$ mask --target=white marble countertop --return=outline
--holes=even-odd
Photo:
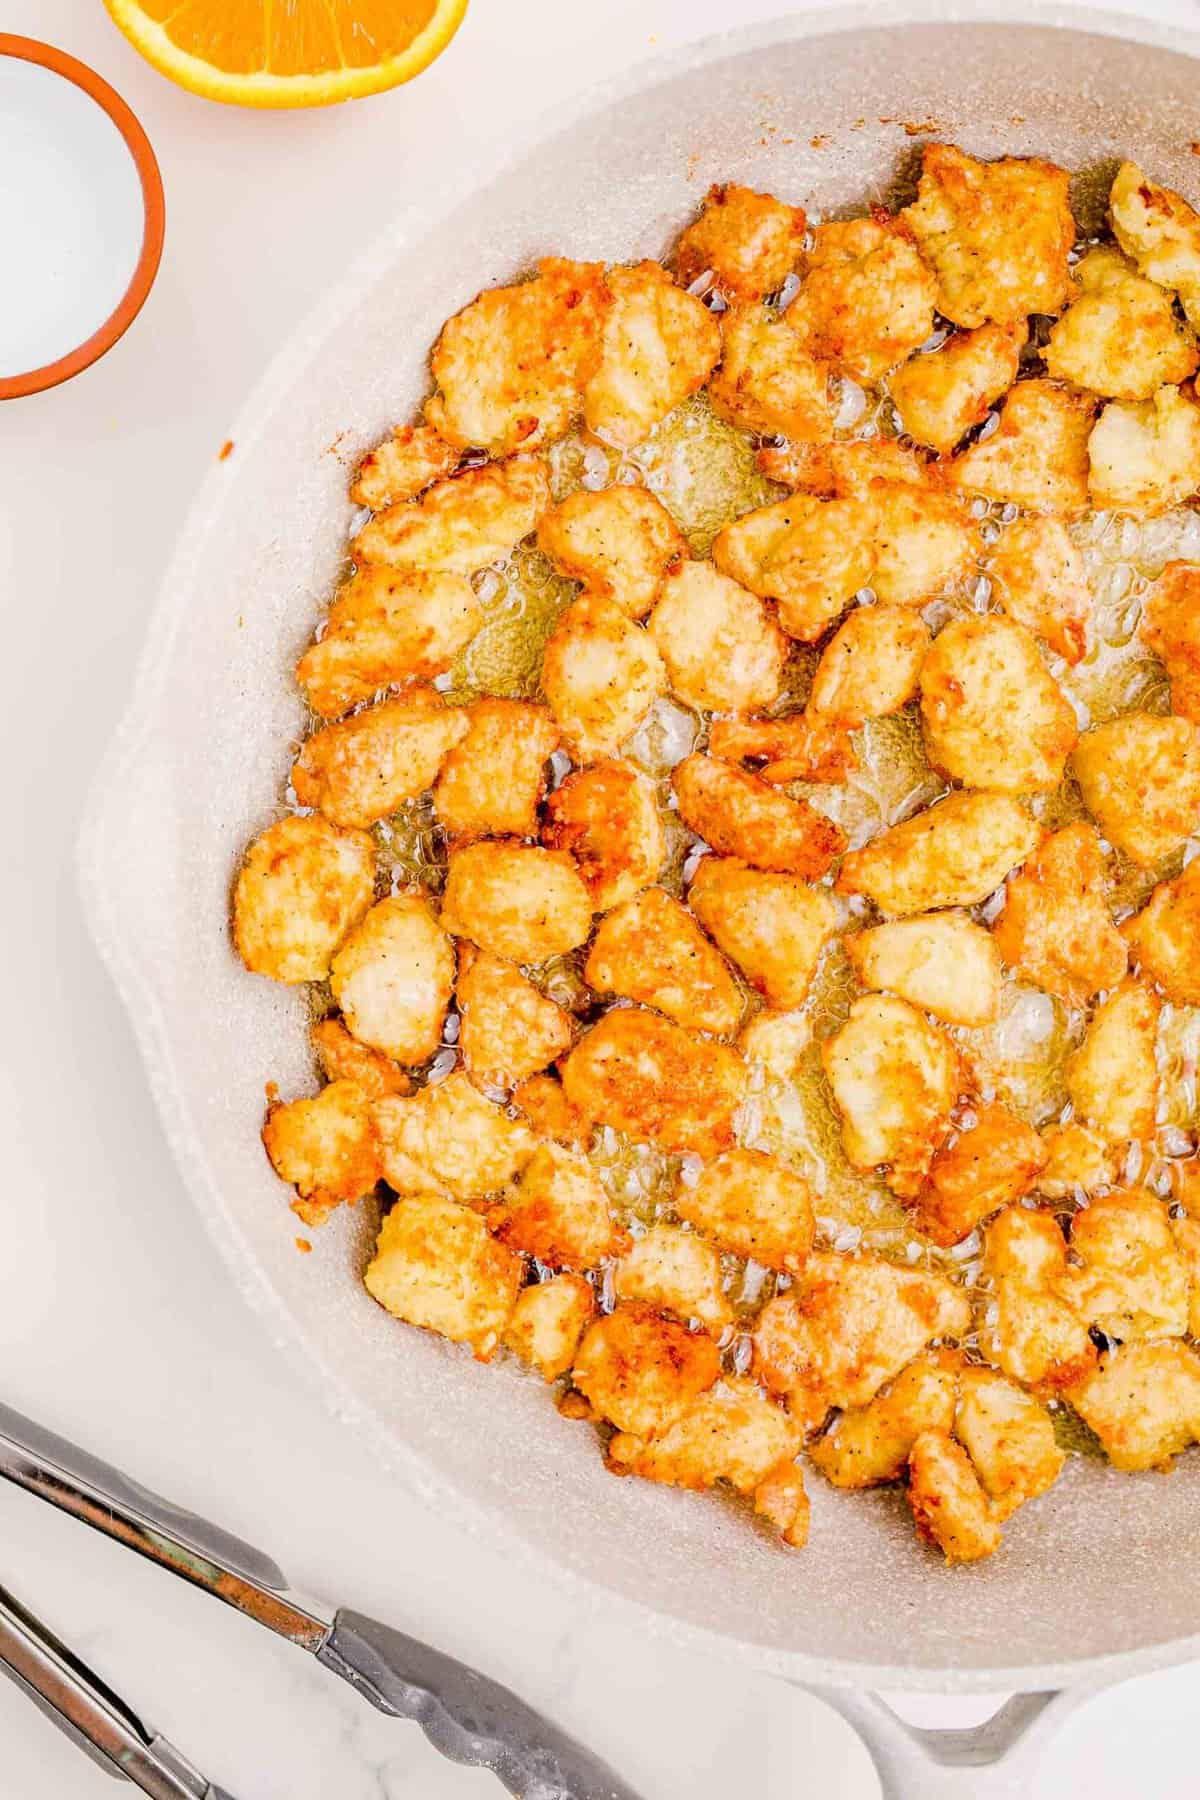
[[[543,95],[587,84],[659,47],[780,8],[752,0],[478,0],[451,51],[413,87],[321,114],[270,115],[219,108],[174,89],[122,42],[96,0],[7,0],[4,27],[47,39],[96,66],[139,112],[161,160],[168,202],[167,256],[145,314],[108,358],[65,388],[0,408],[0,580],[6,696],[0,715],[0,766],[8,770],[0,851],[0,931],[8,949],[5,1070],[0,1106],[6,1208],[0,1271],[0,1354],[4,1398],[271,1551],[301,1586],[372,1612],[486,1667],[602,1750],[652,1800],[712,1800],[731,1793],[780,1800],[803,1793],[867,1800],[879,1790],[865,1753],[839,1719],[808,1695],[733,1667],[711,1665],[587,1614],[426,1511],[378,1470],[355,1437],[328,1418],[237,1297],[169,1160],[128,1028],[83,928],[72,848],[85,785],[123,704],[158,577],[192,492],[221,445],[239,399],[281,339],[452,140],[459,155],[485,144],[532,85]],[[489,1776],[442,1763],[412,1726],[382,1720],[302,1656],[11,1489],[0,1489],[0,1575],[238,1800],[482,1800],[500,1791]],[[1077,1714],[1045,1758],[1037,1793],[1181,1800],[1197,1791],[1191,1728],[1200,1676],[1186,1668],[1110,1691]],[[0,1682],[0,1794],[7,1800],[100,1800],[115,1790],[7,1684]],[[1196,5],[1166,0],[1149,11],[1194,23]]]

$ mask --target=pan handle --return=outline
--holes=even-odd
[[[1095,1686],[1012,1695],[989,1719],[971,1728],[935,1729],[907,1724],[880,1694],[865,1690],[813,1687],[808,1690],[842,1715],[866,1744],[878,1773],[884,1800],[1027,1800],[1033,1789],[1033,1777],[1048,1740],[1077,1708],[1094,1696]]]

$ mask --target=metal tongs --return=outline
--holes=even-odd
[[[268,1556],[135,1483],[108,1465],[0,1404],[0,1475],[195,1585],[312,1654],[382,1712],[417,1721],[433,1746],[452,1761],[489,1768],[519,1800],[638,1800],[638,1795],[603,1762],[504,1687],[456,1660],[366,1616],[341,1608],[331,1618],[290,1592],[285,1575]],[[226,1791],[212,1784],[15,1599],[0,1587],[0,1672],[5,1673],[80,1747],[111,1774],[128,1779],[157,1800],[232,1800]]]

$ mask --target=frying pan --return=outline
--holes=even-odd
[[[130,711],[96,781],[82,848],[84,884],[97,940],[127,1001],[180,1168],[241,1289],[327,1396],[411,1485],[469,1527],[684,1641],[821,1689],[870,1735],[888,1792],[1000,1794],[1022,1777],[1011,1759],[982,1768],[1016,1739],[1019,1763],[1081,1691],[1200,1652],[1200,1457],[1184,1458],[1173,1478],[1123,1475],[1076,1457],[1054,1489],[1011,1526],[1002,1554],[955,1572],[917,1546],[901,1498],[837,1493],[814,1479],[810,1548],[785,1554],[719,1500],[608,1476],[592,1434],[558,1418],[542,1384],[511,1368],[484,1368],[441,1340],[396,1325],[356,1280],[375,1221],[343,1208],[311,1257],[298,1256],[258,1139],[264,1083],[299,1093],[310,1081],[303,996],[246,975],[230,953],[226,925],[229,880],[245,841],[272,818],[302,716],[290,672],[341,569],[348,522],[347,465],[424,396],[427,349],[443,320],[487,284],[515,275],[542,253],[626,260],[659,254],[713,179],[730,178],[811,202],[825,212],[891,194],[911,174],[922,133],[942,135],[983,156],[1036,153],[1083,172],[1076,203],[1083,222],[1098,221],[1114,160],[1129,155],[1194,200],[1200,199],[1199,38],[1127,18],[992,5],[986,13],[874,6],[736,33],[661,59],[512,138],[496,161],[442,182],[410,172],[411,205],[272,365],[232,434],[238,448],[203,487],[167,577]],[[979,1734],[912,1735],[862,1689],[1024,1692]]]

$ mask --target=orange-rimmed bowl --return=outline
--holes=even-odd
[[[138,119],[114,89],[91,68],[54,46],[23,36],[0,32],[0,56],[39,66],[82,91],[105,114],[119,134],[135,168],[141,192],[143,219],[140,250],[125,288],[107,315],[84,339],[50,360],[29,368],[0,375],[0,399],[18,398],[56,386],[93,364],[115,344],[134,320],[147,298],[160,264],[165,228],[165,209],[161,176],[152,147]],[[19,270],[13,269],[9,278],[19,279]]]

